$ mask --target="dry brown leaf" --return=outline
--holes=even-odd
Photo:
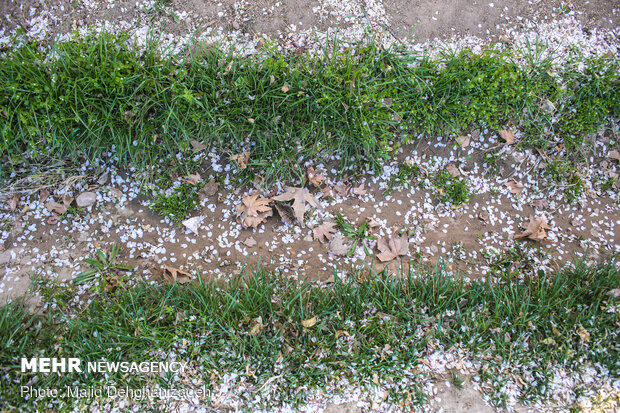
[[[515,239],[520,239],[525,238],[535,240],[543,240],[547,238],[547,234],[545,230],[551,229],[548,225],[544,217],[540,216],[539,217],[531,216],[527,228],[522,232],[514,236]]]
[[[334,197],[334,193],[332,189],[329,185],[327,185],[321,189],[321,191],[325,197]]]
[[[250,156],[250,152],[246,151],[239,154],[233,155],[229,158],[232,160],[238,163],[239,167],[242,169],[246,169],[249,161]]]
[[[245,228],[251,227],[255,228],[273,214],[272,208],[268,205],[272,200],[260,197],[259,194],[247,195],[243,200],[241,204],[237,205],[237,221]]]
[[[273,198],[273,200],[280,201],[286,201],[293,200],[292,208],[299,223],[303,224],[306,206],[306,202],[312,206],[322,209],[317,199],[309,193],[307,189],[299,187],[286,187],[286,192]]]
[[[257,241],[252,237],[248,237],[245,241],[241,242],[248,247],[253,247],[257,245]]]
[[[388,107],[391,107],[393,103],[393,99],[391,98],[383,98],[382,100],[382,104]]]
[[[347,195],[350,188],[351,187],[343,182],[341,182],[339,183],[333,187],[333,191],[338,195],[343,197]]]
[[[363,182],[362,184],[358,186],[353,188],[353,193],[356,195],[363,195],[367,193],[366,189],[364,187],[365,184]]]
[[[590,340],[590,335],[588,331],[581,325],[579,325],[577,329],[577,333],[579,336],[582,342],[589,342]]]
[[[310,182],[319,188],[320,184],[324,181],[324,176],[325,175],[316,173],[315,169],[313,167],[309,167],[307,171],[307,175]]]
[[[282,92],[286,93],[290,90],[290,86],[286,83],[282,86],[282,89],[281,87]]]
[[[170,283],[178,282],[180,284],[186,284],[190,282],[191,276],[189,272],[184,271],[177,268],[171,267],[164,265],[164,278]]]
[[[255,318],[254,321],[254,325],[251,330],[249,334],[253,336],[255,336],[261,333],[264,328],[264,326],[261,315],[260,317]]]
[[[371,217],[367,217],[366,219],[367,225],[368,223],[368,228],[373,229],[379,226],[379,223]]]
[[[191,138],[190,143],[194,151],[199,151],[204,150],[208,147],[204,144],[194,139],[192,139]]]
[[[462,148],[468,147],[470,144],[470,137],[466,136],[460,136],[455,139],[458,145]]]
[[[509,145],[514,143],[515,142],[515,138],[513,132],[509,130],[501,130],[499,131],[501,138],[505,141],[504,145]]]
[[[347,243],[345,237],[341,234],[337,234],[331,241],[329,245],[329,252],[335,255],[340,256],[348,255],[347,254],[351,246],[350,243]]]
[[[306,328],[310,328],[317,324],[317,317],[312,317],[312,318],[304,320],[301,321],[302,326]]]
[[[608,158],[618,160],[620,160],[620,153],[618,150],[614,149],[615,150],[611,150],[608,155]]]
[[[508,187],[510,192],[513,194],[517,194],[518,195],[523,191],[524,187],[524,185],[520,182],[516,181],[512,180],[514,181],[509,181],[504,184],[504,185]]]
[[[290,225],[295,225],[296,220],[296,216],[293,208],[289,205],[275,200],[274,205],[278,213],[284,222]]]
[[[54,214],[54,215],[49,218],[48,217],[47,223],[51,225],[54,225],[58,223],[59,221],[59,216],[56,214]]]
[[[50,195],[50,192],[46,189],[42,189],[44,190],[41,190],[39,198],[39,203],[43,204],[46,201]]]
[[[455,178],[462,174],[460,172],[459,170],[454,163],[450,163],[445,167],[449,174]]]
[[[192,185],[195,185],[202,180],[201,176],[197,173],[193,173],[195,174],[191,174],[184,178],[182,178],[182,182],[184,182],[188,183]]]
[[[8,205],[11,211],[14,211],[17,207],[18,202],[18,198],[15,194],[13,197],[8,200]]]
[[[219,189],[219,186],[215,179],[211,179],[200,189],[199,194],[202,194],[206,196],[206,197],[210,197],[216,194]]]
[[[378,259],[383,262],[391,261],[399,256],[408,254],[409,242],[406,234],[400,235],[400,236],[393,232],[387,243],[384,238],[379,239],[377,243],[377,248],[380,252],[377,256]]]
[[[548,208],[549,206],[547,201],[543,199],[536,199],[532,204],[535,208],[543,210]]]
[[[337,232],[336,224],[332,222],[327,222],[313,229],[313,234],[314,240],[317,240],[322,243],[326,242],[332,239],[333,234]]]
[[[46,209],[51,212],[55,212],[60,215],[62,215],[66,213],[68,208],[68,206],[64,204],[62,204],[52,201],[48,201],[45,205]]]
[[[274,83],[275,81],[275,77],[274,75],[270,75],[270,83],[269,83],[270,85]]]
[[[343,330],[337,330],[336,333],[336,339],[342,336],[350,337],[350,335],[347,331]]]

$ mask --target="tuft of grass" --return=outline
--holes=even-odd
[[[371,42],[340,50],[337,43],[320,56],[285,54],[268,45],[255,56],[234,56],[231,51],[195,45],[177,54],[162,51],[157,38],[152,38],[145,50],[135,46],[127,35],[113,36],[104,32],[81,39],[53,43],[25,42],[0,56],[0,158],[8,167],[1,170],[5,178],[19,165],[45,155],[96,158],[107,157],[110,152],[139,166],[154,166],[158,160],[189,151],[192,138],[228,153],[240,153],[243,148],[251,147],[251,161],[243,176],[262,175],[267,186],[277,180],[301,179],[300,158],[324,159],[337,154],[343,168],[379,168],[398,146],[412,141],[421,133],[456,135],[474,126],[500,130],[508,120],[523,126],[524,144],[544,148],[559,135],[569,150],[582,146],[586,135],[595,132],[620,115],[618,64],[614,59],[585,59],[575,53],[560,70],[553,67],[538,43],[528,51],[486,49],[478,55],[468,51],[431,58],[393,48],[386,50]],[[526,58],[530,65],[521,68],[514,61]]]
[[[174,187],[171,190],[157,194],[151,202],[151,208],[176,223],[178,223],[186,219],[192,211],[196,210],[200,203],[200,198],[198,194],[198,187],[189,183],[183,183]]]
[[[94,258],[85,258],[82,260],[92,268],[81,272],[74,278],[74,283],[77,285],[94,282],[97,290],[113,291],[126,280],[122,274],[126,271],[132,270],[133,267],[121,265],[115,262],[120,250],[117,244],[113,244],[110,251],[107,255],[99,249],[97,249]]]
[[[412,270],[395,276],[385,272],[366,277],[336,278],[330,289],[258,270],[237,276],[223,283],[199,282],[184,286],[178,284],[157,286],[143,284],[122,291],[106,300],[94,300],[78,309],[50,309],[49,318],[28,314],[15,303],[0,308],[0,362],[5,369],[0,384],[0,407],[21,409],[41,407],[70,410],[73,400],[25,400],[19,396],[19,386],[37,378],[37,386],[100,385],[99,376],[23,374],[19,371],[19,358],[43,354],[76,354],[84,361],[145,361],[174,352],[183,360],[201,367],[198,376],[212,389],[212,372],[253,372],[248,378],[256,388],[275,386],[279,389],[248,409],[271,408],[285,404],[299,405],[310,391],[340,377],[356,383],[370,383],[375,375],[389,386],[388,402],[396,405],[413,395],[412,406],[424,402],[423,381],[431,378],[417,373],[411,377],[406,371],[422,367],[421,361],[440,345],[446,349],[465,349],[482,363],[478,375],[488,386],[492,400],[498,407],[505,404],[500,388],[515,377],[537,377],[522,383],[520,397],[523,404],[548,399],[556,368],[571,369],[599,365],[608,370],[610,377],[619,376],[617,315],[618,297],[608,293],[620,283],[620,274],[614,261],[592,267],[581,263],[556,273],[541,273],[521,280],[513,276],[500,277],[498,281],[475,281],[469,284],[446,275],[441,267],[428,274],[414,274]],[[148,375],[125,375],[111,372],[105,383],[139,388],[153,383]],[[178,387],[170,376],[156,379],[164,386]],[[301,322],[316,317],[317,323],[308,328]],[[456,372],[453,381],[458,387],[459,376]],[[259,319],[262,328],[254,329]]]
[[[466,204],[470,198],[472,194],[466,182],[460,177],[453,177],[449,172],[441,170],[433,177],[433,184],[437,190],[435,196],[438,201],[450,203],[453,205],[459,205]]]

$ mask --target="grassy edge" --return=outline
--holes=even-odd
[[[620,274],[614,260],[591,267],[582,263],[554,274],[538,274],[519,282],[514,273],[500,274],[496,281],[466,283],[445,275],[440,267],[426,276],[415,276],[412,272],[396,277],[383,272],[364,281],[338,279],[329,287],[295,282],[260,270],[234,278],[225,284],[201,282],[190,285],[141,285],[107,294],[74,312],[58,307],[44,315],[30,314],[18,302],[0,307],[0,339],[2,375],[0,382],[0,405],[6,408],[38,408],[50,402],[58,410],[70,410],[71,400],[24,401],[19,395],[18,386],[32,381],[34,375],[18,373],[19,358],[38,355],[71,357],[77,355],[85,360],[142,361],[172,357],[193,362],[201,379],[213,390],[219,381],[207,379],[222,372],[253,373],[247,378],[256,390],[277,374],[279,378],[266,388],[279,390],[264,401],[267,408],[284,403],[302,404],[312,388],[325,386],[337,378],[368,384],[377,376],[389,390],[388,402],[399,406],[405,396],[414,406],[425,400],[422,384],[410,371],[424,366],[421,360],[438,348],[466,352],[481,363],[477,374],[496,406],[506,405],[507,397],[500,389],[520,378],[520,401],[528,403],[549,399],[554,375],[558,368],[578,372],[587,367],[618,378],[618,297],[609,293],[620,284]],[[131,387],[176,385],[171,377],[124,376],[113,374],[108,377],[38,375],[36,384],[41,387],[117,384]],[[574,398],[587,393],[587,384],[575,383]],[[459,372],[452,372],[459,382]]]

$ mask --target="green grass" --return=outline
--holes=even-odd
[[[539,44],[527,51],[496,50],[491,46],[479,55],[466,50],[458,54],[444,53],[434,60],[394,48],[385,50],[370,43],[339,52],[337,42],[320,57],[280,53],[268,44],[258,56],[234,57],[228,50],[193,45],[176,56],[160,51],[155,38],[145,50],[137,50],[128,38],[103,34],[66,42],[28,42],[6,52],[0,59],[0,156],[4,178],[18,166],[41,155],[106,158],[109,151],[139,166],[156,165],[156,159],[171,158],[180,151],[189,151],[191,138],[230,153],[239,153],[250,144],[251,156],[248,168],[238,172],[241,179],[260,175],[266,185],[278,180],[302,179],[304,171],[297,167],[300,157],[320,161],[339,154],[342,167],[378,167],[399,145],[412,141],[420,132],[456,136],[471,127],[503,128],[508,121],[519,125],[525,136],[523,144],[545,148],[554,136],[561,136],[568,150],[583,146],[584,136],[600,129],[620,114],[618,63],[614,58],[586,59],[574,53],[553,77],[551,59],[540,59]],[[524,56],[530,64],[519,68],[513,61]],[[545,109],[545,102],[554,103],[554,114]],[[576,70],[578,64],[586,65],[583,71]]]
[[[463,177],[453,177],[449,172],[442,170],[435,175],[433,179],[433,184],[436,188],[435,197],[440,202],[446,202],[456,206],[459,205],[466,204],[470,198],[472,194],[466,182]]]
[[[618,314],[611,309],[620,302],[608,293],[620,284],[620,274],[614,261],[594,266],[579,264],[575,268],[518,279],[510,270],[495,271],[496,281],[468,283],[446,276],[441,268],[417,278],[410,272],[395,277],[381,272],[360,283],[355,276],[348,279],[337,278],[329,288],[303,283],[258,270],[222,283],[197,283],[190,285],[139,286],[119,289],[114,295],[99,290],[98,298],[78,309],[64,308],[49,309],[46,314],[29,314],[18,302],[0,307],[0,362],[4,369],[0,383],[0,407],[25,409],[18,387],[30,381],[33,375],[18,373],[20,358],[38,355],[78,356],[84,360],[132,361],[157,360],[153,352],[176,352],[183,361],[193,361],[210,389],[214,385],[209,379],[213,373],[253,371],[248,381],[258,389],[274,376],[278,392],[260,402],[264,408],[286,403],[301,403],[306,392],[337,377],[360,383],[370,383],[375,374],[389,390],[388,402],[397,404],[411,394],[413,405],[422,403],[424,374],[407,373],[408,369],[422,366],[419,359],[429,355],[439,344],[447,349],[463,348],[483,363],[477,375],[490,386],[489,394],[498,407],[506,403],[499,389],[508,379],[536,377],[525,381],[520,397],[524,403],[548,399],[550,379],[558,368],[577,369],[598,363],[608,369],[610,377],[619,377]],[[102,377],[81,375],[38,375],[37,387],[60,386],[67,384],[100,385]],[[167,377],[124,376],[119,373],[110,375],[105,382],[138,387],[156,382],[175,387]],[[45,400],[45,408],[70,409],[59,401]],[[259,316],[265,327],[257,334],[249,334]],[[302,321],[316,316],[317,324],[309,328],[302,327]],[[458,388],[464,379],[455,371],[450,378]],[[578,334],[585,330],[589,335],[586,341]],[[404,386],[400,380],[406,377],[412,382]]]
[[[177,186],[174,186],[168,191],[158,193],[151,202],[151,208],[176,223],[178,223],[186,219],[192,211],[196,210],[200,203],[200,199],[198,193],[199,186],[188,183],[183,183]]]

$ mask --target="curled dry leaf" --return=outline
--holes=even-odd
[[[282,92],[286,93],[290,90],[290,86],[286,83],[282,86],[282,89],[281,87]]]
[[[499,133],[500,133],[500,137],[505,141],[504,145],[509,145],[514,143],[515,142],[515,138],[513,132],[509,130],[500,130]]]
[[[590,335],[588,331],[581,325],[579,325],[577,329],[577,333],[580,338],[582,342],[589,342],[590,340]]]
[[[366,189],[364,187],[365,184],[363,182],[362,184],[358,186],[353,188],[353,193],[356,195],[363,195],[367,193]]]
[[[515,181],[513,180],[514,181],[509,181],[504,184],[504,185],[508,187],[510,192],[513,194],[517,194],[518,195],[523,191],[524,187],[524,185],[520,182]]]
[[[237,205],[237,221],[245,228],[251,227],[255,228],[273,214],[272,208],[268,205],[272,200],[260,197],[259,194],[247,195],[243,200],[241,204]]]
[[[310,328],[317,324],[317,317],[312,317],[312,318],[304,320],[301,321],[302,326],[306,328]]]
[[[202,223],[203,217],[201,216],[196,216],[198,217],[193,217],[182,221],[182,224],[196,235],[199,235],[198,231],[201,221]]]
[[[68,195],[63,195],[62,203],[58,203],[53,201],[49,201],[44,205],[48,211],[58,213],[56,214],[62,215],[66,213],[70,204],[73,202],[73,198]]]
[[[191,145],[193,150],[196,151],[201,151],[206,149],[208,147],[204,144],[194,139],[191,139],[190,142]]]
[[[171,267],[165,265],[163,270],[164,274],[164,278],[168,283],[172,283],[177,282],[180,284],[186,284],[190,282],[191,276],[189,272],[184,271],[177,268]]]
[[[525,238],[535,240],[543,240],[547,238],[547,234],[545,230],[551,229],[548,225],[544,217],[540,216],[539,217],[531,216],[527,228],[522,232],[514,236],[515,239],[520,239]]]
[[[387,243],[383,238],[379,239],[377,243],[377,248],[380,252],[377,256],[378,259],[383,262],[391,261],[399,256],[408,254],[409,242],[406,234],[400,235],[400,236],[393,232]]]
[[[192,185],[195,185],[202,180],[201,176],[197,173],[193,173],[195,174],[191,174],[184,178],[182,178],[182,181],[188,183]]]
[[[608,158],[618,160],[620,160],[620,153],[618,150],[614,149],[615,150],[611,150],[608,155]]]
[[[545,210],[543,209],[547,209],[549,206],[548,202],[546,200],[542,199],[536,199],[532,204],[535,208]]]
[[[100,175],[96,182],[100,185],[103,185],[107,183],[109,175],[107,171]]]
[[[351,246],[350,243],[347,243],[345,237],[341,234],[337,234],[331,241],[329,245],[329,252],[335,255],[339,256],[343,256],[347,254]]]
[[[327,222],[313,229],[314,240],[317,240],[322,243],[326,242],[332,239],[333,234],[337,232],[336,224],[332,222]]]
[[[328,185],[324,185],[326,186],[322,188],[321,191],[325,197],[331,197],[333,198],[335,194],[331,187]]]
[[[261,316],[258,317],[254,319],[254,324],[249,334],[253,336],[255,336],[261,333],[264,328],[264,326],[263,321]]]
[[[215,179],[211,179],[199,190],[199,194],[203,195],[207,197],[210,197],[216,194],[219,189],[219,186]]]
[[[313,167],[309,167],[307,171],[307,175],[310,182],[316,186],[319,187],[322,182],[323,182],[325,178],[323,174],[321,174],[317,173]]]
[[[44,189],[40,191],[39,199],[39,203],[43,204],[49,197],[50,196],[50,192],[46,189]]]
[[[468,147],[470,144],[470,137],[466,136],[460,136],[455,139],[458,145],[462,148]]]
[[[241,170],[246,169],[250,158],[250,153],[251,152],[247,151],[239,154],[233,155],[229,158],[232,160],[238,163],[238,164]]]
[[[339,183],[333,187],[333,191],[338,195],[343,197],[347,195],[349,191],[350,188],[351,187],[343,182]]]
[[[371,217],[367,217],[366,220],[368,227],[368,228],[373,229],[379,226],[379,224],[375,219]]]
[[[275,201],[274,206],[276,210],[284,222],[290,225],[295,225],[296,221],[296,217],[293,208],[289,205],[279,201]]]
[[[455,178],[462,174],[460,172],[460,171],[456,166],[454,163],[449,163],[446,167],[446,169],[451,176]]]
[[[286,187],[286,193],[273,197],[273,200],[278,201],[286,201],[293,200],[293,206],[294,214],[299,223],[303,224],[306,206],[306,202],[312,206],[322,209],[321,205],[315,197],[309,193],[307,189],[299,187]]]
[[[252,237],[248,237],[245,241],[241,242],[248,247],[253,247],[257,245],[257,241]]]
[[[10,210],[13,211],[17,208],[18,200],[18,198],[15,194],[13,197],[8,200],[8,205]]]

